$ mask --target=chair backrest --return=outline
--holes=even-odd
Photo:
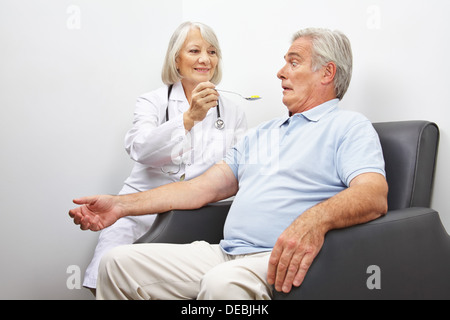
[[[428,121],[400,121],[398,122],[382,122],[373,124],[380,138],[386,165],[386,174],[389,187],[388,202],[389,210],[393,210],[411,207],[429,207],[430,205],[439,137],[439,130],[436,124]]]

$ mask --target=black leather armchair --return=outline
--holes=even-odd
[[[371,222],[343,229],[330,231],[326,236],[323,247],[311,266],[302,285],[298,288],[294,288],[289,294],[275,292],[274,299],[450,299],[450,237],[444,228],[436,211],[429,208],[430,204],[439,136],[438,127],[433,123],[422,121],[404,121],[400,122],[373,123],[375,128],[379,134],[386,163],[386,170],[389,187],[388,203],[389,209],[387,215]],[[198,210],[184,211],[171,211],[159,215],[150,231],[136,242],[188,243],[197,240],[203,240],[217,244],[223,236],[223,224],[232,201],[225,201],[206,206]]]

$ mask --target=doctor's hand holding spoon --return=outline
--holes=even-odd
[[[209,110],[214,107],[218,106],[219,93],[215,89],[215,85],[210,82],[203,82],[198,84],[192,92],[192,95],[190,104],[190,108],[184,113],[183,117],[185,128],[187,131],[191,130],[195,123],[202,121],[206,116]]]

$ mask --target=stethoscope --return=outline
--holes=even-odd
[[[225,123],[221,117],[220,112],[219,102],[218,100],[216,109],[217,113],[217,119],[214,124],[215,128],[219,130],[223,130],[225,126]],[[174,85],[170,85],[168,89],[168,101],[170,100],[170,96],[173,86]],[[166,114],[165,121],[167,122],[169,119],[169,113],[168,111],[169,105],[167,105],[166,110]]]
[[[216,108],[217,112],[217,118],[214,124],[215,128],[219,130],[223,130],[225,126],[225,122],[222,119],[220,113],[219,102],[219,100]],[[165,119],[166,122],[169,121],[169,114],[168,110],[169,106],[170,96],[173,86],[174,85],[170,85],[168,89],[168,104],[166,108],[166,112]],[[178,166],[177,170],[171,171],[172,170],[165,171],[163,167],[161,167],[161,171],[166,174],[173,175],[178,173],[181,169],[181,162]],[[180,180],[184,180],[184,174],[183,174]]]

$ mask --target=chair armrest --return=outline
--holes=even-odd
[[[450,238],[443,226],[437,212],[428,208],[408,208],[388,212],[385,216],[371,222],[343,229],[330,231],[326,236],[323,247],[311,266],[301,286],[292,290],[289,294],[275,293],[274,299],[437,299],[450,299]],[[381,289],[374,288],[370,289],[367,283],[376,278],[369,279],[372,275],[376,276]],[[379,267],[377,275],[369,269],[370,265]]]
[[[437,212],[428,208],[408,208],[388,212],[385,216],[371,222],[343,229],[330,231],[326,236],[323,247],[311,266],[302,285],[298,288],[293,288],[289,294],[275,292],[274,299],[404,299],[450,299],[450,278],[448,274],[450,267],[450,237],[445,230]],[[198,240],[204,240],[210,243],[219,243],[223,236],[223,226],[232,201],[225,201],[208,205],[197,210],[176,210],[159,214],[149,232],[140,238],[136,243],[158,242],[163,243],[188,243]],[[372,274],[367,270],[371,266],[379,267],[380,289],[369,289],[367,283]]]
[[[174,210],[159,214],[149,231],[134,243],[180,243],[190,243],[197,240],[203,240],[213,244],[218,244],[223,237],[223,228],[227,214],[232,203],[231,199],[230,201],[223,201],[211,204],[195,210]]]

